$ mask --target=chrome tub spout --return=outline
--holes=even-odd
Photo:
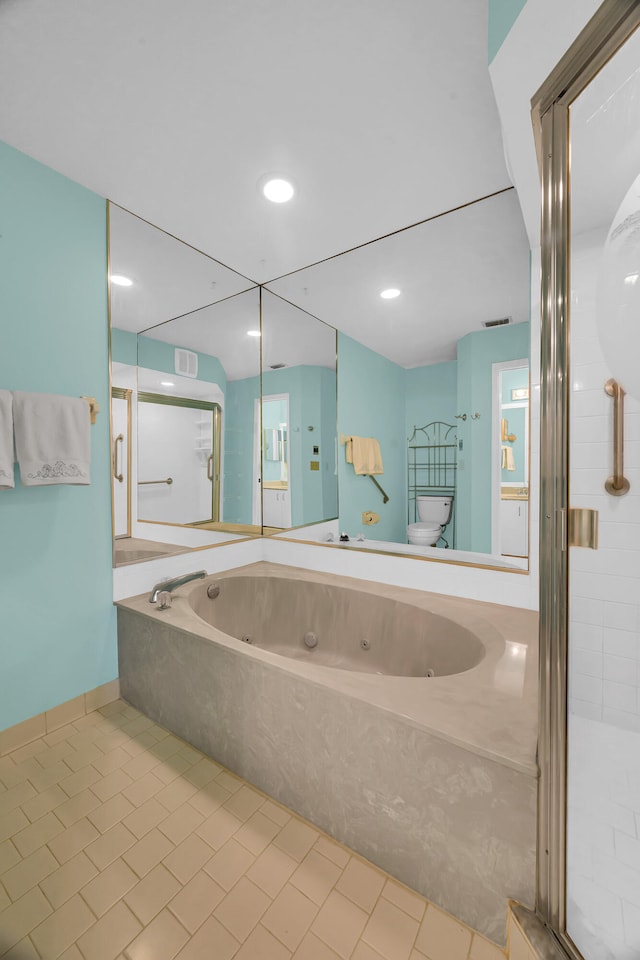
[[[154,586],[149,598],[149,603],[157,603],[159,592],[170,592],[187,583],[194,580],[203,578],[207,576],[207,572],[203,570],[195,572],[161,581]]]

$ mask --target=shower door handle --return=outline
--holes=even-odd
[[[207,477],[209,481],[213,481],[213,454],[210,454],[207,460]]]
[[[113,475],[116,480],[121,483],[125,480],[122,472],[118,473],[118,443],[123,444],[124,440],[124,436],[122,433],[114,438],[113,455]]]

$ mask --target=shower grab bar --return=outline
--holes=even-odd
[[[614,496],[622,496],[630,490],[630,484],[624,475],[624,400],[625,392],[615,379],[609,379],[606,383],[604,388],[607,395],[613,398],[614,402],[613,427],[613,475],[608,478],[605,483],[605,488],[608,493]]]
[[[116,480],[121,483],[125,480],[122,471],[118,472],[118,444],[124,442],[124,436],[121,432],[114,440],[113,453],[113,475]]]
[[[144,485],[165,484],[170,485],[174,482],[172,477],[168,477],[168,478],[160,480],[146,481],[139,481],[137,485]]]

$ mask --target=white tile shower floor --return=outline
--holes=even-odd
[[[504,951],[347,849],[121,701],[117,701],[0,758],[0,956],[12,960],[172,960],[472,960],[504,960]]]
[[[570,714],[569,721],[568,810],[567,823],[567,929],[587,960],[637,960],[640,955],[640,734],[598,721]]]

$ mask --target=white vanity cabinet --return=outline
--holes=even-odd
[[[528,501],[524,499],[501,499],[500,504],[500,555],[519,557],[524,557],[528,555]]]
[[[262,492],[263,498],[263,525],[266,527],[272,527],[286,529],[291,526],[291,520],[290,497],[288,489],[274,488],[265,485]]]

